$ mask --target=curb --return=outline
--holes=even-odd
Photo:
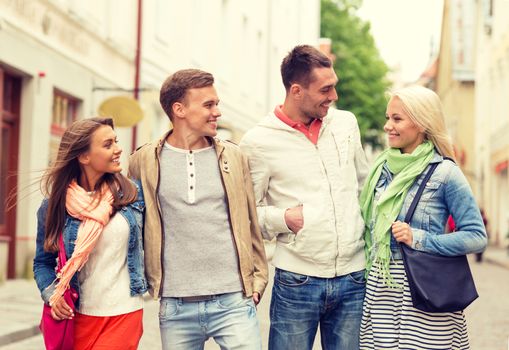
[[[509,269],[509,262],[503,262],[499,260],[491,258],[487,256],[485,256],[484,258],[483,256],[483,261],[484,261],[491,264],[507,269]]]
[[[28,338],[40,334],[39,326],[37,325],[33,325],[35,326],[30,326],[24,329],[16,331],[3,335],[0,336],[0,346],[2,346],[14,343]]]

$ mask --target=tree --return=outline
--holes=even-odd
[[[336,104],[338,108],[348,110],[354,113],[357,117],[363,141],[376,147],[382,145],[380,137],[385,119],[385,111],[387,100],[385,94],[391,84],[386,77],[389,70],[386,64],[381,58],[370,31],[370,24],[359,18],[356,13],[361,4],[362,0],[321,0],[321,36],[332,39],[332,52],[336,57],[334,68],[339,79],[339,83],[336,87],[339,98]]]

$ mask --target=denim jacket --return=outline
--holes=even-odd
[[[445,159],[436,152],[430,163],[440,163],[427,183],[410,223],[413,236],[412,248],[418,250],[445,256],[455,256],[484,251],[487,244],[487,237],[481,214],[469,185],[461,170],[454,162]],[[429,165],[411,187],[408,192],[397,220],[404,222],[406,214],[429,167]],[[380,194],[385,190],[394,177],[385,163],[382,172],[377,184],[375,198],[379,198]],[[391,234],[391,250],[393,259],[401,259],[400,249],[397,242]],[[456,223],[456,231],[445,235],[445,225],[450,214]]]
[[[147,285],[144,273],[144,255],[142,242],[142,236],[144,203],[143,194],[139,183],[135,183],[138,190],[138,197],[136,201],[122,208],[118,211],[127,221],[130,229],[128,247],[127,264],[130,280],[130,294],[131,296],[144,294],[147,290]],[[55,288],[56,278],[56,271],[58,252],[48,252],[44,251],[45,228],[46,215],[48,206],[48,199],[44,199],[37,213],[37,218],[38,222],[37,229],[36,250],[33,267],[34,275],[37,285],[41,293],[42,299],[47,303]],[[67,258],[70,258],[74,250],[79,226],[81,221],[66,214],[65,224],[63,231],[64,244]],[[78,272],[73,277],[71,281],[71,285],[75,290],[79,292]],[[79,301],[75,304],[79,305]]]

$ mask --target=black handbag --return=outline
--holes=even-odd
[[[415,250],[404,244],[399,244],[403,258],[404,266],[411,294],[413,307],[429,313],[454,312],[463,310],[475,300],[478,296],[466,255],[450,257],[437,255]],[[405,222],[409,224],[428,180],[439,163],[433,163],[423,179],[406,215]]]

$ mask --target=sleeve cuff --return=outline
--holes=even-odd
[[[416,250],[423,250],[424,247],[425,231],[420,229],[416,229],[412,228],[412,233],[413,237],[412,248]]]
[[[52,283],[42,291],[41,295],[44,302],[45,303],[49,305],[49,302],[50,298],[55,290],[55,283]]]
[[[281,233],[287,233],[292,231],[288,228],[284,217],[285,215],[286,208],[284,209],[274,207],[266,213],[266,226],[267,230],[272,236],[276,236]]]

